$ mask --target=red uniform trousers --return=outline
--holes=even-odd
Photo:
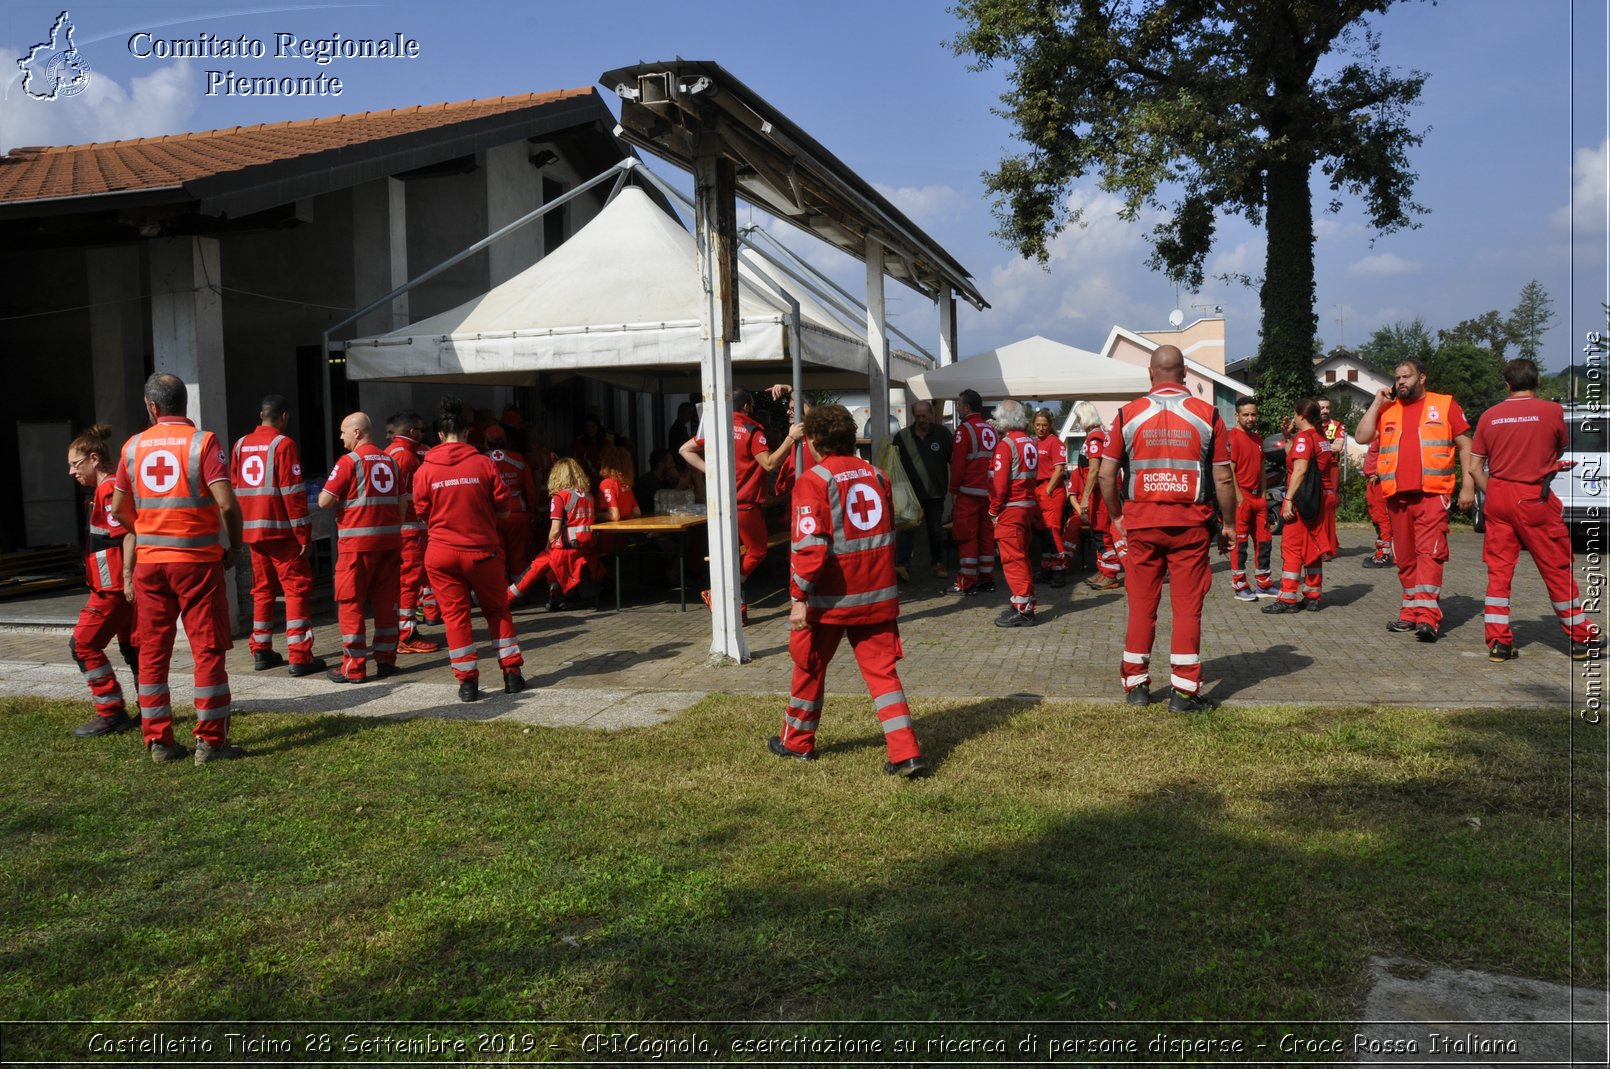
[[[1243,554],[1255,557],[1255,582],[1260,591],[1269,591],[1272,586],[1271,565],[1272,539],[1268,524],[1266,497],[1246,495],[1237,507],[1234,522],[1234,538],[1231,551],[1231,575],[1233,588],[1237,590],[1250,589],[1247,579]],[[1251,541],[1251,553],[1246,544]]]
[[[508,514],[497,518],[498,531],[502,542],[505,562],[511,579],[521,574],[530,562],[531,520],[529,513],[522,511],[512,511]]]
[[[104,652],[115,636],[132,666],[138,665],[138,649],[134,634],[136,622],[134,608],[121,592],[92,591],[81,611],[72,636],[73,656],[88,684],[98,716],[109,718],[126,713],[125,699],[113,668]]]
[[[429,588],[425,585],[424,558],[426,539],[423,532],[411,533],[405,529],[403,533],[399,558],[398,621],[400,641],[405,641],[413,635],[416,629],[415,613],[422,601],[422,595],[429,594]],[[430,602],[434,608],[434,597]]]
[[[372,654],[378,664],[395,666],[400,628],[396,622],[399,594],[400,550],[343,551],[336,561],[334,587],[342,644],[342,672],[348,679],[361,681],[366,675],[366,663],[372,651],[366,640],[365,607],[367,603],[375,624]]]
[[[1511,584],[1520,551],[1525,548],[1536,564],[1557,617],[1571,642],[1584,644],[1595,638],[1596,630],[1586,617],[1574,573],[1570,534],[1563,521],[1561,504],[1554,493],[1540,499],[1541,486],[1489,478],[1485,500],[1486,528],[1482,553],[1489,572],[1484,618],[1486,644],[1513,644],[1509,600]]]
[[[1397,569],[1403,592],[1400,619],[1413,623],[1426,623],[1438,629],[1442,617],[1440,602],[1443,566],[1449,558],[1448,529],[1449,496],[1412,491],[1388,496],[1387,503]]]
[[[1208,529],[1203,526],[1158,528],[1141,528],[1127,532],[1126,589],[1128,616],[1121,670],[1124,690],[1150,682],[1150,653],[1155,635],[1164,568],[1168,568],[1172,623],[1170,650],[1170,683],[1176,690],[1193,695],[1201,689],[1200,644],[1202,607],[1211,585]]]
[[[846,633],[884,732],[888,761],[898,763],[920,755],[909,709],[895,663],[903,654],[896,621],[864,624],[813,623],[808,629],[790,632],[790,652],[794,666],[789,703],[780,737],[786,748],[798,753],[811,753],[823,703],[827,668]]]
[[[445,628],[451,666],[457,681],[479,680],[478,655],[473,628],[470,597],[472,591],[486,621],[500,666],[505,671],[518,669],[523,663],[508,602],[506,572],[500,551],[462,550],[433,543],[427,547],[425,561],[427,573],[437,596]]]
[[[952,532],[959,549],[959,576],[955,585],[961,589],[968,589],[983,582],[993,582],[994,572],[995,541],[993,525],[988,516],[988,497],[961,492],[955,496],[952,518]]]
[[[1386,499],[1377,480],[1366,479],[1366,505],[1368,514],[1377,532],[1374,555],[1376,559],[1383,559],[1392,557],[1391,522],[1386,503]]]
[[[1084,526],[1084,521],[1078,512],[1070,512],[1062,531],[1063,543],[1065,548],[1063,565],[1065,570],[1071,558],[1071,547],[1078,546]]]
[[[1123,578],[1127,551],[1127,544],[1121,541],[1115,541],[1110,529],[1104,528],[1099,531],[1101,548],[1097,558],[1097,569],[1104,576],[1117,579]]]
[[[137,562],[134,571],[135,609],[139,622],[140,669],[138,675],[138,699],[142,720],[142,735],[148,747],[156,741],[174,745],[173,716],[168,680],[174,644],[181,618],[194,662],[194,702],[198,718],[192,735],[217,749],[228,744],[231,697],[224,655],[232,646],[223,566],[217,561],[158,563]]]
[[[764,512],[759,504],[738,504],[737,509],[737,521],[739,541],[743,550],[740,562],[741,579],[746,579],[766,560],[768,536]]]
[[[1047,552],[1042,552],[1040,566],[1046,572],[1067,571],[1069,555],[1063,532],[1063,516],[1067,499],[1065,484],[1048,491],[1043,484],[1036,488],[1036,499],[1040,521],[1049,535],[1052,549]]]
[[[994,526],[994,536],[1005,579],[1010,590],[1012,607],[1022,614],[1033,613],[1036,605],[1032,568],[1030,564],[1030,544],[1036,520],[1035,509],[1031,507],[1013,507],[1009,505],[1002,510]]]
[[[312,661],[311,599],[313,576],[310,561],[301,554],[301,545],[293,537],[250,543],[252,576],[253,621],[249,647],[254,654],[272,650],[273,627],[275,602],[282,592],[285,600],[285,633],[288,661],[294,665]]]
[[[1295,516],[1281,527],[1282,567],[1279,600],[1293,605],[1302,599],[1318,603],[1322,592],[1322,561],[1325,553],[1333,547],[1326,540],[1323,527],[1324,515],[1318,517],[1313,525],[1306,523],[1299,514]]]
[[[1334,558],[1339,547],[1336,524],[1336,516],[1339,504],[1339,489],[1326,487],[1322,496],[1322,531],[1328,547],[1325,551],[1328,559]]]
[[[596,581],[603,576],[603,566],[594,547],[575,548],[551,545],[533,559],[526,569],[512,585],[516,596],[526,596],[539,581],[547,586],[551,595],[562,593],[568,594],[575,590],[583,580],[590,579]]]

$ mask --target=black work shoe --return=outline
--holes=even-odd
[[[942,592],[947,595],[970,596],[975,596],[980,592],[980,588],[976,585],[968,587],[963,587],[959,583],[954,583]]]
[[[923,758],[919,755],[900,762],[884,762],[884,772],[888,775],[899,775],[908,779],[926,776],[930,770]]]
[[[461,702],[475,702],[479,699],[478,681],[473,680],[469,680],[460,683],[458,690],[458,697]]]
[[[1370,569],[1382,569],[1395,567],[1395,561],[1390,558],[1384,558],[1372,557],[1362,562],[1362,567]]]
[[[135,723],[124,710],[108,716],[97,716],[92,720],[75,728],[73,732],[76,737],[98,737],[122,733],[134,727]]]
[[[316,657],[307,662],[292,663],[287,671],[290,676],[297,677],[307,676],[326,671],[328,663],[322,658]]]
[[[152,760],[156,763],[166,763],[180,761],[189,755],[189,751],[183,746],[177,743],[164,743],[160,741],[154,741],[148,747]]]
[[[1596,639],[1585,643],[1572,643],[1570,649],[1570,656],[1573,661],[1585,661],[1602,656],[1603,646],[1603,639]]]
[[[1415,624],[1415,631],[1418,642],[1433,643],[1437,641],[1440,636],[1436,628],[1432,625],[1428,623]]]
[[[256,651],[253,655],[254,659],[254,671],[261,672],[282,666],[286,663],[284,657],[275,651],[269,650]]]
[[[987,580],[982,580],[972,589],[977,593],[993,593],[996,589],[996,582],[992,579]]]
[[[395,664],[381,663],[377,661],[375,676],[378,679],[385,679],[393,677],[400,673],[399,667]]]
[[[227,760],[235,760],[246,756],[246,751],[237,745],[227,743],[216,748],[204,740],[198,740],[194,755],[195,764],[202,765],[212,761]]]
[[[511,694],[523,692],[527,688],[527,683],[520,671],[516,669],[503,672],[504,693]]]
[[[1519,652],[1510,644],[1496,641],[1489,645],[1489,662],[1503,662],[1518,658]]]
[[[341,667],[329,668],[327,672],[327,677],[330,682],[338,684],[352,684],[361,683],[366,681],[366,677],[361,677],[355,678],[347,676]]]
[[[768,741],[768,749],[775,755],[781,758],[810,762],[817,760],[817,756],[814,751],[804,752],[793,751],[786,747],[779,736],[772,736]]]
[[[1061,588],[1065,586],[1066,581],[1063,573],[1059,571],[1052,574],[1048,582],[1052,588]]]
[[[1304,598],[1301,603],[1303,611],[1312,612],[1318,612],[1322,610],[1322,603],[1320,598]]]
[[[1277,600],[1261,609],[1261,613],[1274,615],[1292,613],[1297,613],[1303,611],[1302,603],[1281,600]]]
[[[1177,713],[1192,713],[1209,711],[1217,707],[1217,703],[1198,694],[1187,694],[1175,689],[1171,695],[1169,703],[1170,712]]]
[[[1148,685],[1143,683],[1127,689],[1125,693],[1125,703],[1134,706],[1148,706],[1152,700]]]
[[[995,626],[1004,628],[1019,627],[1034,627],[1037,621],[1034,612],[1023,613],[1010,607],[995,620]]]
[[[1406,633],[1415,630],[1415,624],[1411,621],[1405,620],[1400,618],[1390,622],[1387,626],[1388,631],[1396,633]]]

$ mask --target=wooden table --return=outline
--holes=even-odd
[[[673,533],[677,535],[677,555],[679,570],[679,586],[680,610],[685,612],[687,607],[685,566],[686,558],[686,541],[689,530],[707,526],[709,516],[701,514],[686,514],[653,515],[614,521],[593,522],[593,532],[639,535],[662,533]],[[617,612],[621,607],[621,570],[618,560],[614,568]]]

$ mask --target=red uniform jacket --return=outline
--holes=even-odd
[[[405,536],[416,536],[424,533],[424,525],[420,520],[413,504],[412,491],[414,480],[421,462],[416,443],[411,438],[399,436],[393,438],[385,451],[392,459],[397,471],[399,485],[402,489],[402,531]]]
[[[569,549],[585,549],[593,545],[594,499],[590,494],[569,490],[559,490],[552,495],[549,506],[549,517],[561,519],[558,546]]]
[[[91,498],[87,501],[86,536],[84,555],[88,585],[93,591],[123,593],[123,539],[128,530],[111,514],[111,503],[115,488],[115,479],[103,479],[97,485]]]
[[[1088,432],[1084,444],[1084,453],[1088,461],[1086,472],[1086,485],[1090,486],[1090,507],[1088,521],[1093,529],[1103,532],[1109,528],[1105,502],[1100,490],[1098,479],[1102,457],[1106,455],[1109,438],[1106,429],[1098,428]],[[1080,493],[1085,491],[1081,486]]]
[[[1207,524],[1213,512],[1214,483],[1213,466],[1229,463],[1227,433],[1221,416],[1211,404],[1188,393],[1182,385],[1164,384],[1123,407],[1113,421],[1111,433],[1124,468],[1122,523],[1127,530],[1154,527],[1187,527]]]
[[[1335,491],[1339,488],[1340,468],[1340,454],[1345,447],[1346,433],[1344,426],[1333,418],[1317,430],[1321,452],[1325,458],[1319,466],[1323,489]]]
[[[421,519],[426,523],[430,540],[434,544],[471,552],[492,553],[500,551],[502,543],[496,522],[496,514],[509,512],[509,495],[491,460],[467,443],[444,443],[429,450],[415,478],[413,492],[415,507]]]
[[[341,500],[337,517],[338,545],[342,551],[365,552],[401,549],[402,488],[396,466],[391,457],[372,443],[364,442],[351,452],[338,459],[323,489]]]
[[[488,450],[487,455],[492,461],[511,498],[510,512],[525,513],[531,511],[537,496],[533,474],[529,465],[517,455],[499,447]]]
[[[954,495],[961,493],[979,497],[988,497],[993,456],[997,440],[996,430],[977,413],[970,413],[956,430],[950,467],[950,492]]]
[[[791,597],[805,602],[808,621],[836,624],[866,624],[894,620],[898,614],[898,590],[895,572],[892,494],[884,474],[873,465],[856,457],[830,456],[800,475],[792,494]]]
[[[993,453],[989,511],[991,516],[998,516],[1007,508],[1030,508],[1036,505],[1036,488],[1038,484],[1038,448],[1033,438],[1019,429],[1008,432],[998,440]]]
[[[245,543],[252,544],[292,538],[305,546],[311,538],[311,519],[309,515],[305,484],[297,448],[294,442],[271,426],[261,425],[235,443],[232,456],[231,481],[241,509]]]

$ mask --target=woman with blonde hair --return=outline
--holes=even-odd
[[[508,592],[511,599],[523,598],[538,582],[547,582],[549,595],[547,607],[550,612],[560,610],[562,596],[574,592],[584,580],[597,578],[601,570],[593,536],[594,506],[590,482],[582,465],[576,459],[564,458],[556,462],[548,480],[550,523],[546,548],[536,556],[519,580],[510,586]]]
[[[86,534],[83,556],[90,595],[79,615],[70,643],[71,654],[86,678],[96,709],[97,717],[73,730],[78,737],[93,737],[121,733],[135,725],[128,715],[122,690],[104,650],[115,636],[126,663],[137,672],[138,658],[134,604],[126,594],[125,572],[133,573],[133,535],[111,512],[117,457],[116,447],[110,443],[111,426],[97,423],[72,441],[67,454],[69,473],[79,484],[93,491],[87,503]]]

